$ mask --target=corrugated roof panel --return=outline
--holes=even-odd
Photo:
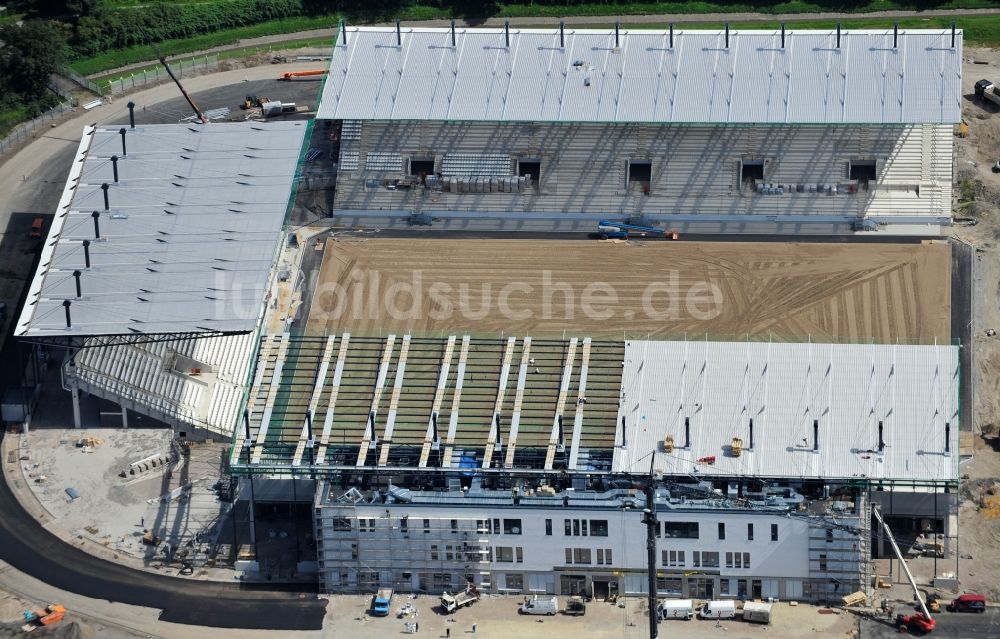
[[[674,31],[674,49],[670,49],[667,32],[656,30],[620,30],[618,52],[614,51],[614,30],[567,30],[562,48],[558,29],[512,29],[508,52],[502,29],[459,29],[453,49],[450,29],[407,29],[402,50],[395,46],[395,29],[369,27],[348,29],[348,45],[336,46],[318,117],[348,119],[487,119],[503,121],[744,123],[951,123],[960,119],[961,31],[956,33],[956,48],[950,48],[950,30],[900,30],[896,49],[892,48],[893,31],[842,31],[839,49],[834,31],[787,30],[785,52],[780,52],[780,31],[731,30],[727,49],[723,31]],[[401,54],[405,60],[397,91],[390,80]],[[510,65],[509,83],[498,72],[506,54]],[[390,116],[384,108],[396,98]]]
[[[957,473],[958,385],[957,347],[928,345],[692,342],[633,342],[626,342],[619,423],[624,419],[625,443],[618,439],[612,470],[638,472],[648,467],[650,452],[656,455],[656,467],[673,474],[701,474],[744,476],[851,478],[861,476],[896,480],[955,481]],[[675,452],[666,455],[661,444],[666,435],[674,436]],[[743,452],[738,458],[731,454],[732,437],[743,439]],[[691,447],[685,450],[684,417],[690,421]],[[818,448],[814,450],[813,420],[818,423]],[[698,463],[699,458],[715,457],[714,464]],[[750,441],[750,419],[753,423],[753,447]],[[879,423],[882,427],[882,449],[879,445]],[[946,451],[945,432],[952,438]]]
[[[16,327],[16,335],[37,337],[75,335],[225,331],[248,331],[254,329],[260,310],[260,301],[282,226],[306,123],[289,121],[265,123],[217,123],[210,125],[148,125],[126,130],[126,154],[122,154],[119,128],[86,128],[29,292],[28,300]],[[114,183],[109,155],[117,153],[120,182]],[[81,270],[81,296],[76,296],[75,270]],[[64,301],[69,301],[72,327],[66,327]],[[91,266],[87,268],[83,242],[88,240]],[[103,188],[107,182],[109,207],[105,210]],[[98,213],[96,229],[92,212]]]

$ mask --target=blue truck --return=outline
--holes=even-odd
[[[391,599],[393,594],[393,589],[389,588],[382,588],[377,591],[372,601],[371,614],[374,616],[384,617],[389,615]]]

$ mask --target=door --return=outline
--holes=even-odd
[[[762,599],[762,581],[755,579],[751,581],[751,599]]]
[[[596,577],[593,583],[593,598],[596,600],[606,600],[610,594],[609,582],[606,580],[597,580]]]

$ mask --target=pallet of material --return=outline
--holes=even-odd
[[[863,605],[867,603],[867,597],[863,591],[857,591],[842,597],[842,602],[844,606],[851,607],[849,606]]]

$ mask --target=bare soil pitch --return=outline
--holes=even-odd
[[[536,240],[339,238],[328,242],[308,319],[308,330],[323,333],[350,331],[357,333],[406,332],[421,334],[452,331],[544,334],[564,331],[611,337],[624,331],[656,337],[769,335],[787,339],[822,338],[931,341],[950,338],[950,248],[946,243],[896,244],[731,243],[650,241],[630,243]]]

